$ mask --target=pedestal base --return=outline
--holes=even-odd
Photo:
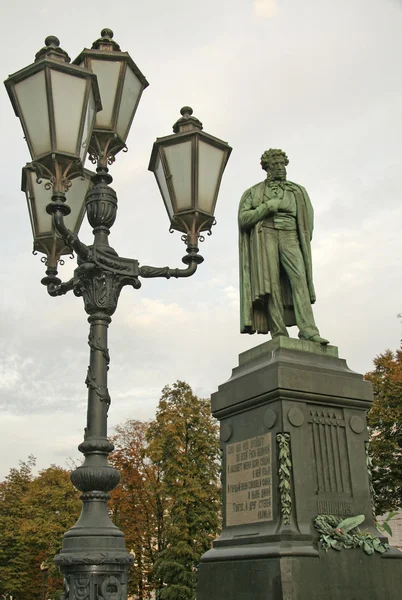
[[[333,550],[327,553],[320,551],[317,557],[286,556],[265,558],[251,557],[247,560],[236,560],[203,562],[200,567],[197,598],[212,600],[400,600],[402,585],[402,562],[396,559],[386,558],[379,555],[368,556],[360,549],[338,551]]]
[[[402,553],[392,549],[384,553],[365,554],[362,547],[323,550],[314,521],[318,516],[332,515],[337,523],[332,530],[336,539],[336,527],[344,518],[362,515],[360,529],[376,537],[380,534],[374,529],[367,465],[367,441],[366,412],[370,407],[372,396],[371,384],[349,369],[345,361],[338,358],[337,348],[288,338],[276,338],[242,354],[230,380],[219,387],[219,391],[212,395],[212,413],[221,423],[223,526],[221,535],[200,561],[197,600],[368,600],[398,600],[402,590]]]

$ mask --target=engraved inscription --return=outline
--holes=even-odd
[[[317,501],[317,513],[320,514],[333,515],[337,515],[344,516],[352,514],[352,505],[350,501],[323,501]]]
[[[267,433],[240,442],[227,445],[226,450],[226,525],[231,526],[272,520],[272,433]]]

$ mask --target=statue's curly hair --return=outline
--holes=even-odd
[[[285,152],[280,149],[269,149],[262,154],[260,163],[263,170],[267,171],[268,170],[270,161],[275,158],[281,155],[284,159],[285,165],[289,165],[289,160]]]

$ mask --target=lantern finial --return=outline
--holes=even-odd
[[[56,59],[65,62],[70,63],[70,58],[67,53],[60,46],[60,40],[55,36],[51,35],[46,37],[45,42],[45,46],[36,53],[35,58],[35,63],[42,59],[47,58]]]
[[[112,39],[114,35],[113,31],[109,28],[104,28],[101,32],[101,36],[104,37],[110,37],[108,38]]]
[[[104,28],[101,32],[101,37],[96,40],[92,45],[92,49],[107,51],[113,52],[114,51],[120,51],[120,46],[113,40],[114,32],[109,28]]]
[[[190,106],[185,106],[181,108],[180,112],[182,116],[173,126],[174,133],[180,133],[197,129],[202,131],[203,127],[201,122],[197,118],[192,116],[193,114],[193,110]]]

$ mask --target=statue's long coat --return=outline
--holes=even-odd
[[[271,282],[267,259],[267,249],[264,243],[265,235],[258,235],[262,227],[262,222],[253,223],[253,209],[263,203],[266,186],[266,180],[246,190],[241,199],[239,209],[239,244],[241,333],[268,333],[269,329],[266,304],[267,296],[271,290]],[[295,195],[297,209],[296,216],[297,228],[306,274],[307,282],[311,303],[315,303],[315,295],[312,277],[311,243],[313,228],[313,209],[306,190],[301,186],[286,180],[285,187]],[[296,324],[293,308],[292,295],[289,281],[285,272],[281,268],[281,283],[285,325],[291,326]]]

